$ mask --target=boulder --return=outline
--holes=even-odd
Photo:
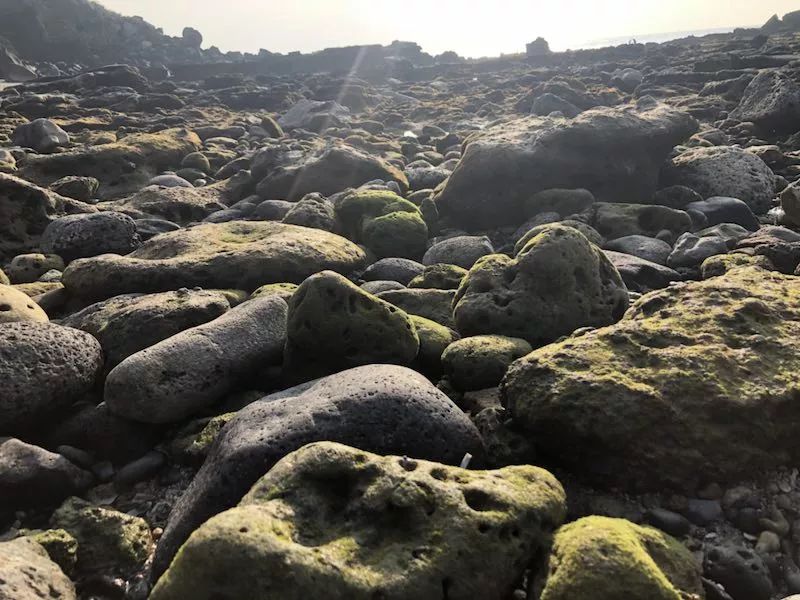
[[[219,224],[206,224],[160,235],[147,241],[138,249],[125,257],[107,255],[73,261],[64,273],[63,283],[72,294],[87,299],[101,299],[126,293],[153,292],[194,287],[253,290],[267,283],[301,282],[310,275],[326,269],[349,273],[363,267],[366,257],[362,249],[342,237],[325,231],[271,222],[252,222],[236,221]]]
[[[99,507],[79,498],[73,497],[65,501],[52,515],[50,521],[51,527],[64,530],[74,537],[78,542],[77,569],[81,574],[99,573],[108,576],[130,576],[140,569],[149,556],[153,542],[149,526],[144,519],[111,509]]]
[[[688,232],[681,235],[676,244],[667,261],[668,266],[672,268],[693,267],[700,265],[704,260],[712,256],[727,253],[729,249],[729,244],[721,237],[710,235],[697,235]]]
[[[38,153],[47,153],[52,152],[58,148],[69,145],[70,139],[69,135],[60,127],[55,123],[49,119],[39,118],[31,122],[18,126],[14,131],[12,137],[12,142],[16,145],[32,149]]]
[[[50,191],[36,186],[22,179],[8,174],[0,173],[0,260],[30,251],[36,247],[42,234],[50,223],[65,211],[65,199]]]
[[[51,254],[47,255],[39,253],[34,253],[30,254],[16,255],[6,267],[7,273],[11,281],[16,285],[20,284],[35,283],[48,272],[53,271],[63,271],[65,267],[64,262],[59,256]]]
[[[56,563],[50,559],[45,549],[31,538],[23,537],[0,543],[0,598],[11,600],[40,600],[45,597],[60,600],[77,600],[76,592],[73,584]]]
[[[524,202],[537,192],[554,188],[587,188],[601,201],[635,201],[651,197],[656,190],[659,169],[675,145],[692,135],[697,129],[697,122],[686,114],[644,98],[637,105],[620,108],[599,108],[586,111],[574,119],[528,117],[494,126],[468,138],[462,159],[435,199],[440,212],[469,230],[522,222]]]
[[[692,202],[686,205],[685,210],[701,213],[705,218],[706,226],[712,226],[724,223],[736,224],[752,231],[757,231],[760,226],[759,222],[750,207],[743,201],[737,198],[719,197],[712,197],[705,200]]]
[[[97,212],[99,213],[69,215],[56,219],[49,224],[41,236],[40,247],[45,253],[58,255],[67,263],[75,259],[95,256],[103,254],[128,254],[141,245],[134,220],[125,214],[114,212]]]
[[[398,258],[389,258],[381,259],[372,264],[362,273],[361,277],[366,281],[396,281],[401,284],[406,285],[414,278],[422,273],[424,269],[424,265],[410,259]]]
[[[623,204],[617,203],[597,203],[576,217],[583,220],[605,238],[611,240],[633,235],[641,235],[649,237],[656,237],[660,232],[665,231],[672,237],[676,238],[681,234],[692,229],[692,219],[685,211],[658,205]]]
[[[99,181],[92,177],[66,176],[50,184],[49,188],[57,194],[83,202],[90,202],[95,201],[99,187]]]
[[[541,449],[582,474],[631,488],[651,488],[668,484],[685,490],[705,481],[736,481],[796,460],[795,428],[800,422],[794,399],[798,392],[795,363],[800,332],[800,287],[797,278],[746,266],[705,281],[688,283],[651,293],[639,299],[616,325],[574,336],[535,351],[512,365],[502,385],[505,406]]]
[[[526,340],[495,335],[483,335],[460,339],[449,345],[441,356],[444,373],[456,389],[463,391],[480,390],[498,386],[511,363],[534,350]]]
[[[87,333],[52,323],[34,322],[14,322],[0,324],[0,390],[0,435],[13,435],[33,428],[40,429],[53,422],[73,403],[91,390],[103,364],[102,350],[97,340]]]
[[[0,284],[0,324],[22,321],[47,322],[49,321],[48,315],[26,294],[9,285]]]
[[[359,446],[363,450],[380,454],[402,455],[449,464],[458,464],[466,453],[471,453],[479,466],[483,451],[479,434],[467,417],[442,393],[420,374],[403,367],[388,365],[369,365],[346,371],[273,394],[242,409],[222,431],[207,460],[173,510],[156,552],[153,571],[156,577],[168,567],[178,549],[195,529],[212,516],[237,504],[253,484],[284,456],[311,442],[324,440]]]
[[[212,321],[181,332],[126,358],[109,373],[105,383],[104,400],[114,414],[139,422],[150,423],[171,423],[184,419],[222,399],[245,380],[281,361],[286,340],[286,303],[278,297],[269,296],[252,300],[238,306]]]
[[[92,305],[61,320],[62,325],[85,331],[93,335],[100,343],[104,352],[106,369],[110,370],[130,356],[180,332],[214,320],[229,310],[229,302],[221,291],[189,290],[185,288],[177,291],[146,295],[134,294],[118,296]]]
[[[457,236],[434,243],[425,253],[422,260],[423,265],[447,264],[456,265],[465,269],[470,269],[480,257],[494,253],[494,247],[487,236]]]
[[[379,292],[378,297],[401,309],[410,315],[417,315],[431,320],[450,328],[454,328],[452,307],[456,292],[452,289],[445,290],[441,289],[401,289]]]
[[[691,148],[671,160],[663,169],[661,177],[662,185],[683,185],[693,189],[706,198],[721,196],[741,199],[757,214],[763,214],[768,210],[775,195],[775,177],[771,169],[758,157],[737,147],[727,146]]]
[[[548,561],[548,571],[542,585],[541,600],[618,600],[622,598],[641,600],[692,598],[704,597],[700,571],[692,555],[680,542],[655,529],[638,525],[622,519],[594,516],[581,519],[558,529]]]
[[[635,234],[615,239],[605,244],[604,249],[635,256],[644,260],[662,265],[666,264],[668,258],[672,250],[671,245],[657,238]]]
[[[326,270],[310,277],[299,286],[290,300],[286,347],[286,370],[293,379],[309,379],[365,364],[384,363],[409,365],[419,352],[419,340],[412,321],[404,311],[366,292],[339,274]]]
[[[528,242],[516,258],[498,254],[481,258],[463,280],[454,300],[454,316],[457,329],[462,335],[496,334],[525,339],[534,346],[546,344],[581,327],[609,325],[619,319],[628,307],[627,291],[617,271],[599,248],[593,245],[575,228],[552,225]]]
[[[583,211],[590,207],[595,201],[594,195],[586,189],[556,189],[541,190],[524,201],[524,213],[527,218],[533,217],[541,213],[556,212],[563,218]]]
[[[322,153],[309,156],[301,164],[276,168],[258,184],[257,191],[261,197],[283,199],[293,201],[298,200],[307,194],[317,192],[325,196],[330,196],[347,188],[355,188],[374,180],[396,183],[404,194],[408,189],[408,182],[403,172],[384,160],[343,144],[325,149]]]
[[[48,507],[56,505],[69,495],[83,492],[94,482],[91,474],[81,469],[62,456],[14,438],[0,438],[0,492],[4,501],[0,507],[0,517],[7,517],[18,509],[29,509],[33,507]]]
[[[423,272],[410,281],[407,287],[411,288],[434,289],[445,290],[457,290],[461,282],[468,272],[467,269],[451,264],[436,263],[425,268]]]
[[[436,463],[394,456],[383,457],[335,443],[322,442],[306,446],[284,458],[253,486],[240,505],[213,518],[194,532],[153,591],[152,600],[209,599],[221,596],[263,598],[274,596],[289,600],[317,597],[324,588],[326,597],[365,600],[381,597],[411,600],[465,599],[506,600],[532,557],[547,548],[554,529],[562,522],[566,512],[565,494],[552,474],[533,466],[515,466],[493,471],[469,471]],[[234,568],[239,577],[226,577]]]
[[[137,217],[143,214],[160,218],[180,224],[186,224],[202,220],[217,211],[226,207],[223,203],[224,197],[222,192],[218,186],[209,186],[200,188],[190,187],[164,187],[149,185],[129,196],[99,205],[108,209],[132,214]]]
[[[800,125],[800,87],[789,74],[773,70],[763,70],[756,75],[746,88],[739,104],[731,113],[730,117],[739,121],[752,122],[771,131],[794,133]]]
[[[155,133],[136,133],[125,136],[113,143],[72,149],[52,155],[29,156],[20,172],[27,179],[39,185],[49,185],[65,176],[75,176],[94,177],[100,182],[99,195],[105,198],[123,197],[144,187],[151,178],[169,168],[178,166],[185,155],[200,149],[200,140],[195,133],[185,129],[168,129]]]

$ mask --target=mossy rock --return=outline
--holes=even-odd
[[[594,228],[584,222],[571,219],[559,221],[558,225],[571,227],[581,232],[592,244],[602,247],[605,240]],[[519,254],[529,241],[547,229],[552,224],[542,224],[534,227],[527,231],[516,243],[514,249],[514,255]]]
[[[419,259],[424,253],[428,237],[428,228],[418,208],[411,202],[388,190],[358,190],[344,197],[336,206],[337,216],[342,223],[347,236],[355,241],[362,242],[374,252],[378,258],[395,257]]]
[[[512,362],[530,353],[533,349],[531,345],[523,339],[492,335],[483,335],[461,339],[448,346],[441,357],[445,373],[456,389],[463,391],[478,390],[496,386],[500,383]]]
[[[572,336],[539,349],[512,364],[503,383],[504,405],[540,448],[580,474],[597,478],[600,482],[636,488],[662,488],[665,484],[690,489],[705,482],[739,481],[800,459],[796,436],[800,421],[800,279],[753,267],[739,267],[719,277],[675,286],[650,293],[639,299],[616,325]]]
[[[428,236],[427,226],[419,213],[396,211],[385,215],[368,219],[364,223],[361,234],[361,238],[364,244],[374,252],[377,258],[395,257],[416,259],[422,256],[426,247]]]
[[[420,341],[413,323],[405,312],[383,300],[366,292],[339,274],[329,271],[324,271],[306,279],[298,288],[290,300],[286,350],[286,370],[297,378],[314,378],[362,365],[380,363],[407,365],[416,357],[420,347]]]
[[[452,329],[455,328],[452,312],[452,306],[455,295],[455,290],[423,289],[401,289],[397,290],[391,290],[379,293],[378,297],[400,308],[408,313],[424,317]]]
[[[611,203],[600,202],[595,204],[580,215],[582,219],[608,240],[611,240],[631,235],[642,235],[654,238],[660,231],[667,230],[675,238],[691,229],[692,225],[691,217],[684,211],[658,205]]]
[[[3,270],[1,268],[0,270],[0,285],[10,285],[10,280]]]
[[[563,527],[557,532],[549,559],[549,568],[539,600],[683,600],[700,599],[704,597],[699,568],[692,555],[680,542],[653,528],[639,526],[623,519],[593,516],[584,518]]]
[[[332,600],[372,600],[382,598],[397,600],[438,600],[442,598],[498,600],[508,598],[534,556],[548,548],[553,530],[562,522],[566,512],[564,491],[549,472],[530,466],[516,466],[494,471],[471,471],[424,461],[390,456],[384,457],[327,441],[304,446],[283,459],[255,484],[237,507],[211,518],[190,536],[154,589],[150,600],[233,598],[298,600],[323,596]]]
[[[32,253],[15,256],[6,268],[7,275],[14,284],[33,283],[38,281],[40,277],[49,271],[54,270],[63,271],[65,267],[64,261],[60,256],[53,254]]]
[[[65,574],[70,575],[74,572],[77,562],[77,558],[78,542],[73,536],[63,529],[50,529],[41,531],[23,532],[25,536],[32,539],[43,547],[52,561],[56,563],[62,570]]]
[[[149,555],[153,541],[149,526],[143,519],[113,510],[96,506],[78,498],[73,497],[65,501],[52,515],[51,524],[53,528],[64,529],[78,541],[77,570],[81,573],[99,573],[116,576],[128,576],[142,568]]]
[[[178,461],[198,467],[204,462],[223,427],[236,416],[237,412],[228,412],[212,418],[199,419],[190,423],[180,431],[170,445],[170,454]]]
[[[258,288],[251,294],[251,298],[269,295],[276,295],[288,302],[294,292],[295,292],[299,284],[289,283],[276,283],[272,284],[267,284]]]
[[[414,324],[416,330],[420,340],[420,348],[417,358],[417,363],[424,372],[437,375],[441,373],[442,367],[441,359],[443,353],[447,347],[459,338],[458,333],[447,327],[431,320],[413,314],[408,316]]]
[[[618,272],[603,252],[591,243],[576,229],[555,224],[548,226],[528,242],[515,259],[498,253],[480,258],[463,280],[454,300],[454,317],[457,330],[464,336],[495,334],[525,339],[534,346],[547,344],[582,327],[597,327],[611,324],[621,318],[628,306],[628,292]]]
[[[742,266],[751,266],[760,267],[767,270],[775,270],[775,267],[768,257],[761,255],[752,255],[737,252],[712,256],[704,260],[700,267],[702,278],[707,279],[723,275],[734,268]]]
[[[210,223],[159,235],[145,242],[139,249],[124,257],[109,255],[77,260],[71,263],[64,273],[64,285],[71,293],[82,298],[98,299],[126,293],[165,291],[182,287],[225,288],[251,291],[268,283],[299,283],[312,274],[327,269],[348,274],[364,266],[367,257],[362,249],[341,236],[320,230],[273,222],[232,221],[218,224]]]
[[[426,267],[422,273],[411,280],[408,287],[413,288],[419,288],[449,290],[457,290],[461,282],[468,272],[467,270],[456,265],[448,264],[435,264]]]

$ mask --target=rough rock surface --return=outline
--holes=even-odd
[[[364,252],[352,242],[329,232],[276,223],[235,221],[221,224],[207,224],[158,236],[143,244],[139,249],[124,257],[109,255],[74,261],[65,271],[63,281],[66,288],[78,296],[90,299],[100,299],[127,293],[163,291],[183,287],[227,288],[253,290],[267,283],[302,282],[306,277],[325,269],[348,273],[362,266],[365,260]]]
[[[64,199],[58,195],[12,175],[0,173],[0,259],[23,253],[36,247],[42,234],[50,223],[64,211]]]
[[[605,482],[645,488],[665,483],[685,488],[702,481],[720,481],[754,474],[767,465],[787,463],[797,457],[792,433],[800,417],[793,407],[798,388],[795,364],[800,288],[795,278],[750,267],[731,270],[724,276],[653,292],[638,300],[618,324],[576,336],[540,349],[513,364],[503,384],[504,403],[514,417],[534,438],[538,447],[584,473],[602,477]]]
[[[40,600],[44,598],[51,598],[55,600],[73,600],[77,598],[73,583],[50,558],[42,546],[30,538],[23,537],[10,541],[0,542],[0,598],[11,600]]]
[[[573,228],[555,225],[550,227],[529,241],[514,260],[506,255],[490,255],[479,260],[464,279],[454,301],[454,315],[457,328],[462,335],[495,334],[523,338],[535,346],[546,344],[583,326],[599,326],[611,324],[622,316],[628,305],[627,291],[618,273],[603,252]]]
[[[284,458],[253,486],[237,508],[224,512],[200,527],[188,540],[153,592],[153,600],[247,595],[260,598],[272,595],[290,600],[317,596],[322,585],[330,598],[372,599],[377,597],[423,600],[446,598],[500,600],[506,598],[532,556],[547,548],[553,531],[563,520],[566,510],[564,492],[554,477],[542,469],[529,466],[508,467],[497,471],[469,471],[440,464],[394,456],[382,457],[338,444],[324,442],[308,445]],[[239,575],[235,578],[226,577],[233,568]]]
[[[250,487],[281,458],[308,443],[325,440],[354,445],[374,453],[399,455],[451,464],[459,463],[466,453],[471,453],[479,462],[483,451],[480,436],[472,423],[449,399],[422,376],[406,368],[387,365],[369,365],[346,371],[273,394],[245,408],[225,427],[205,463],[173,511],[157,550],[154,565],[156,576],[167,568],[178,549],[195,529],[208,518],[238,503]]]
[[[637,201],[655,193],[660,166],[674,146],[695,132],[698,123],[684,113],[643,99],[638,106],[621,109],[600,108],[587,111],[572,120],[530,117],[496,126],[467,141],[464,156],[436,200],[440,211],[466,227],[472,228],[511,223],[519,220],[525,200],[535,192],[553,188],[582,187],[589,189],[598,199],[605,201]]]

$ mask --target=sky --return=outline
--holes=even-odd
[[[782,14],[800,8],[796,0],[602,0],[335,0],[98,0],[106,7],[126,15],[138,15],[172,35],[179,35],[185,25],[194,27],[204,34],[204,48],[214,44],[222,49],[256,52],[262,47],[274,52],[313,51],[329,47],[374,43],[387,44],[394,40],[415,41],[431,54],[453,50],[466,57],[494,56],[524,51],[525,44],[539,36],[545,37],[554,50],[592,46],[599,40],[640,38],[649,34],[695,31],[741,26],[759,26],[774,14]]]

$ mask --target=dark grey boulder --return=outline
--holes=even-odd
[[[67,215],[49,223],[42,236],[41,243],[42,250],[46,253],[59,255],[66,263],[79,258],[96,256],[107,253],[125,255],[139,247],[141,243],[137,230],[136,222],[130,217],[124,214],[115,212],[97,212],[99,213]]]
[[[88,333],[52,323],[27,322],[0,323],[0,435],[15,435],[33,428],[39,429],[56,419],[74,402],[80,399],[91,390],[103,364],[102,350],[97,340]]]
[[[423,265],[446,264],[453,264],[469,270],[481,257],[494,253],[494,247],[487,236],[456,236],[435,243],[427,250],[422,260]]]
[[[179,333],[129,357],[111,371],[106,379],[104,399],[114,414],[143,423],[169,423],[179,421],[220,400],[244,379],[281,361],[286,337],[287,304],[276,296],[267,296],[246,302],[213,321]]]
[[[686,207],[686,211],[696,211],[705,215],[707,227],[725,223],[731,223],[739,225],[751,231],[757,231],[760,225],[758,220],[749,206],[743,201],[736,198],[715,196],[704,200],[689,203]]]
[[[365,281],[396,281],[404,285],[408,285],[413,278],[421,274],[424,270],[424,265],[411,259],[399,258],[384,258],[372,264],[365,270],[361,276]]]
[[[237,504],[256,480],[263,475],[280,459],[296,449],[315,441],[334,441],[379,454],[406,456],[457,465],[467,452],[473,455],[475,465],[480,465],[484,448],[479,433],[464,413],[422,375],[403,367],[387,365],[368,365],[346,371],[273,394],[244,408],[223,430],[204,465],[173,510],[156,552],[153,576],[158,577],[169,565],[177,550],[194,530],[210,517]]]

